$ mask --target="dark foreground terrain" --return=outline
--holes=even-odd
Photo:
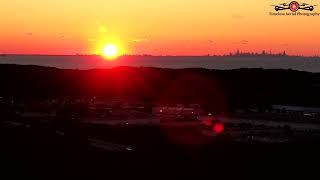
[[[130,178],[155,179],[190,178],[194,179],[205,178],[216,179],[214,178],[234,179],[250,177],[255,179],[260,177],[277,178],[282,177],[286,178],[298,175],[307,178],[317,174],[317,165],[320,159],[319,152],[320,148],[316,140],[302,142],[278,144],[246,143],[235,143],[223,138],[200,139],[192,129],[175,129],[150,126],[110,126],[80,125],[62,130],[46,123],[31,122],[25,123],[10,122],[1,123],[0,139],[1,147],[1,178],[6,179],[23,179],[28,178],[51,179],[68,179],[81,178],[92,179],[101,178],[105,179],[112,178]],[[206,143],[200,144],[181,144],[171,139],[174,131],[176,136],[185,131],[200,140]]]
[[[0,79],[1,85],[0,92],[0,96],[24,99],[39,99],[63,97],[69,96],[78,97],[95,97],[116,98],[153,103],[172,104],[182,103],[185,104],[196,103],[208,110],[218,112],[225,111],[223,112],[231,111],[237,108],[255,108],[266,109],[272,104],[287,104],[305,106],[320,106],[320,74],[289,70],[238,69],[234,70],[183,69],[138,68],[128,67],[120,67],[111,69],[79,70],[68,70],[36,66],[0,65]]]
[[[317,126],[319,120],[318,116],[308,117],[313,114],[296,113],[292,115],[285,112],[277,115],[268,110],[272,104],[285,104],[320,107],[320,74],[286,70],[245,69],[225,71],[198,69],[170,70],[166,69],[121,67],[107,70],[65,70],[33,66],[0,65],[0,105],[0,147],[1,179],[76,179],[80,178],[91,179],[173,179],[184,178],[201,179],[239,179],[250,177],[256,179],[266,178],[275,179],[293,177],[307,179],[318,173],[318,165],[320,158],[319,136],[313,137],[318,131],[301,131],[303,138],[282,143],[236,142],[226,136],[206,136],[200,133],[198,129],[185,126],[178,127],[149,124],[95,124],[86,119],[84,111],[90,107],[104,109],[105,113],[97,113],[88,119],[121,121],[121,117],[130,120],[134,119],[131,111],[136,111],[135,118],[156,118],[151,109],[158,104],[199,104],[205,113],[228,115],[238,118],[249,118],[246,111],[239,117],[231,113],[237,109],[247,109],[254,108],[261,112],[265,121],[273,121],[305,123],[305,118]],[[130,111],[130,116],[119,115],[115,120],[114,111],[121,109],[117,104],[112,109],[92,103],[92,99],[96,100],[100,98],[108,102],[108,98],[118,98],[126,102],[141,102],[145,107],[138,113],[135,106]],[[124,103],[122,110],[127,108],[127,103]],[[255,115],[250,122],[259,116]],[[75,98],[75,103],[69,100]],[[266,117],[265,112],[270,113]]]

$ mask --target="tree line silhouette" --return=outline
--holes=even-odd
[[[320,106],[320,74],[290,70],[272,69],[274,70],[255,69],[218,70],[200,69],[167,69],[142,67],[138,68],[132,67],[119,67],[111,69],[75,70],[60,69],[48,67],[11,65],[0,65],[0,79],[1,85],[0,92],[0,96],[21,99],[40,99],[68,97],[91,97],[118,98],[148,103],[175,104],[179,103],[190,104],[195,103],[200,104],[206,109],[214,111],[231,111],[237,108],[248,108],[252,107],[267,108],[272,104],[285,104],[309,106]]]

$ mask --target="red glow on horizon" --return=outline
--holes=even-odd
[[[212,126],[212,119],[206,119],[201,122],[206,126]]]

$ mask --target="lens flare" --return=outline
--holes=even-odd
[[[218,123],[213,126],[213,131],[218,134],[222,133],[224,131],[225,127],[223,123]]]

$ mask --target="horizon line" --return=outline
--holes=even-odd
[[[266,54],[254,52],[240,52],[239,54],[235,53],[224,54],[222,55],[213,54],[197,55],[162,55],[142,54],[126,54],[118,56],[117,58],[134,56],[141,57],[145,56],[145,57],[149,56],[150,57],[226,57],[231,56],[235,57],[261,56],[272,56],[291,57],[311,57],[315,58],[314,57],[320,58],[320,55],[295,55],[291,54],[275,53],[266,53]],[[102,55],[94,54],[46,54],[38,54],[18,53],[0,53],[0,57],[3,56],[98,56],[102,57]]]

